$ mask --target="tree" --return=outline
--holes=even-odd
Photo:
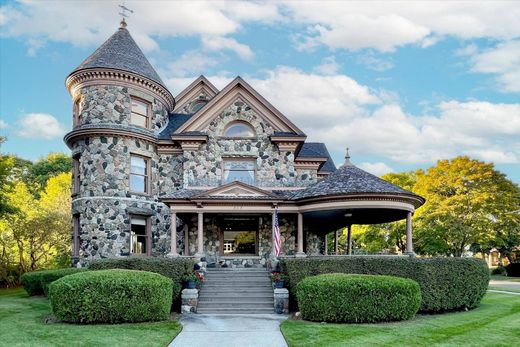
[[[416,193],[426,198],[426,204],[416,212],[415,232],[416,250],[424,254],[440,254],[460,256],[473,244],[491,244],[496,237],[498,229],[502,230],[508,225],[518,225],[518,215],[509,212],[520,210],[519,202],[518,187],[499,172],[495,170],[493,164],[470,159],[467,155],[449,160],[440,160],[435,167],[429,168],[425,174],[419,174],[414,189]]]
[[[68,172],[72,172],[72,161],[70,156],[63,153],[51,153],[34,163],[30,169],[30,174],[34,182],[40,185],[40,187],[44,187],[48,179],[61,173]]]

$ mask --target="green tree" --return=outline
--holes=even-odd
[[[460,256],[473,244],[492,244],[496,237],[498,231],[502,232],[506,225],[518,225],[518,215],[509,212],[520,210],[518,192],[518,187],[505,177],[505,175],[494,169],[493,164],[471,159],[465,156],[447,160],[440,160],[436,166],[429,168],[425,174],[419,175],[413,191],[426,198],[426,204],[416,212],[414,237],[416,251],[425,254],[440,254]]]
[[[72,160],[70,156],[63,153],[51,153],[34,163],[30,169],[30,174],[32,179],[35,183],[39,184],[40,187],[44,187],[46,183],[49,178],[65,172],[72,172]]]

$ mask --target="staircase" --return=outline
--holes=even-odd
[[[238,269],[226,268],[207,268],[206,277],[199,294],[199,298],[197,312],[204,314],[235,314],[240,313],[249,314],[274,313],[273,291],[269,274],[265,269],[257,268],[242,268]]]

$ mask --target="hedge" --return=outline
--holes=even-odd
[[[314,275],[329,273],[343,273],[381,275],[388,275],[412,279],[419,283],[422,297],[420,311],[432,313],[475,308],[479,304],[487,289],[489,280],[489,271],[487,265],[483,260],[470,258],[422,258],[387,256],[351,256],[349,257],[315,257],[292,259],[283,259],[281,263],[282,271],[288,274],[291,297],[291,305],[293,309],[297,309],[298,304],[294,296],[298,283],[306,277]]]
[[[507,274],[507,276],[514,277],[520,277],[520,262],[514,262],[516,263],[511,263],[507,265],[505,269]]]
[[[175,301],[179,297],[182,287],[184,274],[193,271],[194,262],[192,259],[180,258],[173,259],[169,258],[150,258],[152,257],[140,258],[135,257],[133,258],[105,259],[92,261],[89,265],[89,269],[94,270],[119,269],[139,270],[157,273],[169,278],[173,281],[173,300]]]
[[[134,322],[155,321],[168,319],[172,302],[172,280],[164,276],[151,272],[128,270],[114,269],[112,270],[89,271],[64,277],[52,283],[49,287],[49,297],[53,314],[59,321],[85,324],[94,323],[111,323]]]
[[[83,268],[64,268],[62,269],[44,270],[40,271],[30,272],[26,273],[21,276],[21,283],[26,291],[30,296],[37,295],[47,295],[48,289],[49,284],[56,280],[68,275],[77,273],[87,270]]]
[[[296,294],[303,319],[314,321],[360,323],[384,322],[411,319],[418,311],[421,301],[421,294],[419,284],[413,280],[390,276],[364,275],[357,275],[336,273],[308,277],[299,282],[297,286]]]

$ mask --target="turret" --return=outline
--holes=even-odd
[[[65,136],[65,141],[72,150],[74,183],[73,190],[74,242],[73,255],[81,265],[93,259],[104,257],[116,257],[140,254],[168,253],[169,241],[161,236],[168,235],[170,213],[166,206],[158,201],[158,174],[157,134],[167,125],[169,114],[175,108],[175,100],[131,36],[123,20],[119,29],[67,77],[66,86],[72,96],[74,116],[73,130]]]

